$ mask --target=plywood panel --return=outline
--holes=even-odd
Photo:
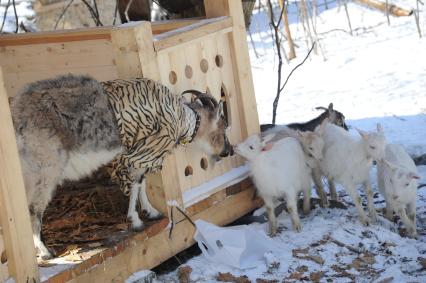
[[[73,42],[26,45],[0,47],[0,65],[3,69],[5,74],[5,85],[9,96],[13,96],[27,83],[42,79],[50,78],[60,74],[65,74],[69,73],[78,74],[88,74],[99,80],[107,80],[116,78],[117,74],[115,70],[115,62],[112,50],[112,46],[110,40],[88,40],[80,42],[75,41]]]

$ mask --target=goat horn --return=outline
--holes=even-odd
[[[216,100],[209,94],[198,91],[199,90],[190,89],[190,90],[183,91],[181,95],[188,93],[194,94],[196,97],[196,99],[199,99],[202,103],[203,105],[210,104],[210,105],[212,108],[213,109],[217,108],[218,104]]]
[[[189,93],[193,94],[197,96],[202,95],[203,93],[197,90],[191,89],[189,90],[187,90],[181,93],[181,95],[183,95],[187,93]]]
[[[328,111],[328,108],[327,108],[321,106],[319,107],[314,108],[317,110],[323,110]]]

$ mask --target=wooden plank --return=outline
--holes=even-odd
[[[33,240],[27,201],[22,173],[16,141],[7,95],[4,86],[2,73],[0,69],[0,128],[2,132],[0,136],[0,221],[3,231],[4,243],[7,251],[9,274],[18,282],[39,282],[39,277],[36,259],[36,253]]]
[[[53,43],[90,40],[103,39],[110,39],[110,34],[112,29],[118,28],[118,29],[122,28],[126,29],[130,26],[136,26],[143,22],[134,22],[130,23],[113,27],[113,26],[96,27],[80,29],[64,30],[18,34],[8,34],[0,36],[0,47],[21,45]],[[183,27],[200,21],[200,18],[192,18],[194,19],[175,20],[156,22],[152,23],[153,34],[157,34],[169,31],[174,29]]]
[[[165,218],[150,226],[142,232],[134,235],[122,241],[113,247],[97,254],[93,256],[89,259],[82,262],[70,268],[51,277],[43,282],[48,283],[60,283],[69,281],[74,279],[80,276],[97,265],[103,264],[107,260],[125,252],[127,249],[131,249],[138,244],[143,242],[152,237],[154,237],[160,233],[165,230],[169,223],[168,219]],[[90,282],[104,282],[95,280]],[[112,282],[112,277],[108,280]]]
[[[413,10],[407,10],[403,8],[397,6],[397,5],[389,3],[390,4],[386,5],[386,2],[375,0],[356,0],[354,1],[367,6],[381,11],[386,13],[387,9],[391,15],[399,17],[404,16],[410,16],[413,14]]]
[[[163,33],[154,37],[154,45],[157,52],[171,47],[180,46],[181,48],[181,44],[189,42],[217,32],[222,32],[226,33],[232,31],[232,19],[229,17],[220,17],[220,18],[208,20],[204,20],[185,27],[173,30],[172,31]]]
[[[3,67],[5,84],[8,95],[13,97],[25,84],[38,80],[51,78],[60,74],[65,74],[69,73],[78,74],[88,74],[99,80],[107,80],[117,78],[117,76],[111,41],[102,39],[104,40],[91,40],[80,42],[50,43],[42,45],[38,44],[14,46],[9,46],[0,48],[0,65]]]
[[[142,269],[150,269],[158,265],[182,250],[194,244],[193,236],[196,231],[189,221],[183,220],[175,225],[172,235],[172,239],[169,239],[169,229],[164,229],[156,235],[148,238],[136,237],[130,240],[130,245],[113,257],[107,257],[102,259],[102,261],[86,270],[76,271],[74,270],[67,272],[73,278],[68,282],[124,282],[132,273]],[[192,220],[202,219],[218,225],[224,225],[233,221],[251,211],[260,205],[260,200],[252,201],[253,189],[249,189],[237,194],[228,197],[221,202],[217,202],[212,206],[193,216]],[[56,280],[47,282],[65,282],[62,278],[63,272],[52,278]],[[64,278],[68,280],[69,276]]]
[[[211,18],[223,16],[231,16],[233,21],[233,30],[230,35],[231,43],[231,49],[233,60],[236,85],[238,93],[241,97],[241,106],[240,111],[243,118],[242,129],[244,136],[245,137],[259,132],[259,122],[255,97],[248,47],[246,39],[246,32],[242,7],[241,1],[225,0],[204,0],[207,18]]]

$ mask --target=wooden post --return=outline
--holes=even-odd
[[[23,282],[40,282],[39,277],[36,259],[36,253],[33,241],[29,212],[19,157],[9,104],[4,84],[2,71],[0,69],[0,127],[1,131],[0,138],[0,222],[2,227],[4,242],[6,249],[9,273],[18,283]]]
[[[224,16],[231,16],[233,21],[233,30],[231,33],[231,44],[232,42],[231,53],[233,58],[236,75],[236,86],[241,98],[241,107],[239,110],[243,122],[242,127],[243,136],[246,136],[260,132],[259,122],[253,83],[248,47],[246,38],[247,36],[245,27],[244,18],[241,1],[231,0],[204,0],[206,12],[206,17],[209,18]]]
[[[114,29],[111,34],[112,45],[113,43],[116,64],[119,77],[125,79],[139,77],[143,77],[159,81],[161,80],[158,64],[154,48],[152,33],[152,28],[150,22],[139,22],[135,24],[127,24],[127,29],[124,25]],[[169,155],[165,159],[161,173],[147,175],[147,190],[164,190],[165,202],[174,200],[182,207],[183,202],[181,192],[179,185],[178,174],[174,155]],[[154,202],[154,206],[159,210],[164,213],[164,206],[158,207]]]

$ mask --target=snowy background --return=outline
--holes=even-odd
[[[375,129],[377,121],[383,125],[389,142],[403,144],[410,154],[417,156],[426,153],[426,38],[419,39],[414,17],[391,17],[389,27],[385,14],[354,3],[348,3],[348,9],[354,34],[350,35],[345,10],[334,3],[327,9],[320,7],[316,26],[323,53],[318,48],[318,55],[314,54],[293,74],[282,95],[277,113],[277,123],[286,123],[311,120],[320,113],[314,108],[334,102],[334,108],[345,114],[349,126],[369,130]],[[294,233],[289,216],[284,211],[278,219],[283,231],[273,239],[283,250],[281,254],[254,269],[240,270],[207,261],[201,254],[184,264],[192,269],[190,279],[194,282],[214,282],[227,279],[236,282],[293,282],[297,281],[346,282],[426,282],[426,188],[419,189],[417,215],[418,241],[399,236],[400,222],[392,223],[384,218],[381,209],[386,204],[378,193],[374,167],[371,173],[375,192],[375,204],[380,216],[377,224],[369,227],[364,227],[359,223],[356,210],[342,189],[339,193],[348,209],[326,209],[316,208],[309,216],[302,218],[302,233]],[[276,91],[276,68],[278,63],[265,10],[255,10],[250,29],[258,58],[248,37],[253,75],[260,123],[272,123],[272,105]],[[289,9],[290,26],[295,43],[300,47],[296,49],[297,58],[283,66],[283,79],[304,58],[310,47],[306,43],[303,28],[299,22],[296,8],[293,2]],[[178,282],[178,270],[158,277],[158,282]],[[420,7],[420,23],[424,36],[426,28],[426,8]],[[415,1],[389,1],[404,8],[415,8]],[[426,166],[418,166],[422,178],[419,183],[426,183]],[[251,224],[267,232],[268,224]],[[288,50],[287,43],[283,41],[283,46]],[[265,212],[261,208],[257,214]],[[276,15],[280,12],[277,6]]]
[[[414,156],[426,153],[426,38],[419,38],[414,16],[397,18],[392,16],[388,27],[386,16],[382,13],[348,1],[348,9],[354,34],[350,36],[347,18],[343,7],[331,2],[326,10],[324,5],[319,7],[316,23],[320,48],[294,73],[281,96],[277,118],[278,124],[310,120],[320,113],[314,108],[334,102],[334,107],[346,116],[348,125],[366,130],[374,129],[378,121],[383,125],[389,142],[402,144]],[[418,241],[399,236],[400,222],[392,223],[380,216],[377,225],[364,227],[359,224],[356,210],[343,190],[338,191],[347,209],[314,209],[309,216],[302,218],[302,233],[292,232],[290,219],[286,213],[280,214],[279,221],[282,231],[273,239],[282,249],[280,254],[268,259],[254,269],[240,270],[209,262],[202,256],[195,257],[184,264],[191,268],[190,280],[194,282],[215,282],[228,276],[235,276],[234,282],[275,282],[308,280],[326,282],[426,282],[426,188],[421,188],[418,195],[417,226],[419,237]],[[253,44],[248,37],[253,75],[260,123],[270,123],[272,118],[272,104],[276,90],[276,72],[277,60],[265,10],[255,8],[250,29]],[[297,58],[283,65],[283,79],[304,58],[310,47],[306,43],[303,28],[299,21],[295,1],[290,1],[289,16],[290,26],[295,43]],[[31,26],[35,16],[32,10],[32,1],[22,1],[16,0],[19,19],[27,26]],[[16,23],[11,5],[4,21],[4,31],[14,31]],[[178,282],[177,271],[157,276],[158,282]],[[426,8],[420,5],[420,27],[426,37]],[[406,8],[415,8],[416,0],[394,0],[390,2]],[[426,166],[418,166],[422,178],[419,183],[426,183]],[[376,192],[375,201],[378,210],[384,207],[383,199]],[[3,14],[7,1],[3,0],[0,4],[0,20],[3,20]],[[257,229],[267,231],[267,224],[255,223]],[[374,167],[372,171],[373,189],[377,191]],[[256,214],[265,212],[261,208]],[[289,49],[284,41],[283,48]]]

